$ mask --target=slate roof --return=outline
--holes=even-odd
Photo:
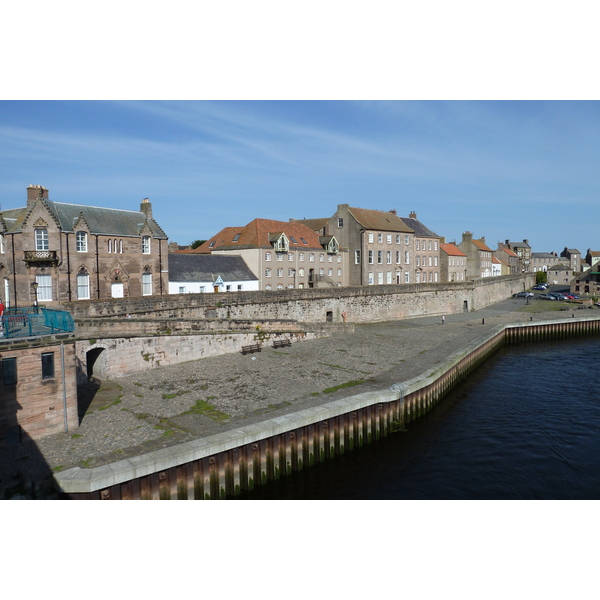
[[[118,209],[93,207],[82,205],[59,203],[46,199],[40,199],[49,211],[63,231],[72,232],[74,226],[82,215],[90,230],[90,233],[94,234],[138,237],[146,223],[149,228],[153,237],[159,239],[167,239],[166,234],[153,218],[147,219],[145,213],[138,211],[130,211]],[[1,213],[8,227],[8,232],[22,232],[22,226],[29,213],[27,208],[6,210]]]
[[[439,236],[432,231],[419,221],[417,219],[411,218],[399,217],[408,227],[414,231],[415,237],[424,237],[439,238]]]
[[[516,258],[518,258],[518,255],[511,250],[512,249],[505,247],[503,247],[499,249],[504,252],[509,256]]]
[[[258,279],[240,256],[231,255],[209,254],[170,253],[168,261],[169,265],[169,280],[175,282],[214,281],[219,274],[224,281],[257,281]]]
[[[413,229],[406,225],[400,217],[390,212],[368,209],[364,209],[351,207],[347,209],[349,212],[361,226],[368,230],[412,233]]]
[[[322,230],[327,224],[330,220],[327,218],[318,218],[314,219],[294,219],[290,222],[300,223],[303,224],[311,229],[316,232],[324,231]]]
[[[195,253],[199,254],[219,250],[251,249],[262,248],[268,249],[273,247],[269,237],[274,235],[284,233],[288,239],[290,249],[322,249],[318,233],[301,223],[295,222],[287,222],[257,218],[243,227],[229,227],[225,228],[189,254]]]
[[[444,251],[447,254],[453,256],[461,256],[465,257],[466,256],[455,244],[447,243],[445,244],[440,244],[440,249]]]

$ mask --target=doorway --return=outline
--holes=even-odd
[[[112,283],[111,286],[111,297],[114,298],[123,298],[124,296],[124,288],[123,283]]]

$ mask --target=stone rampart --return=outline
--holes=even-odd
[[[332,322],[343,322],[345,313],[347,322],[368,322],[392,320],[427,315],[450,314],[479,309],[506,298],[515,292],[530,288],[535,283],[535,273],[522,276],[504,276],[457,283],[433,284],[385,285],[379,286],[282,290],[270,292],[261,291],[134,297],[119,299],[82,301],[67,303],[63,306],[77,319],[123,317],[158,319],[239,320],[288,320],[313,323]]]

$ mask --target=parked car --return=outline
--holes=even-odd
[[[535,290],[542,291],[547,289],[548,285],[546,284],[537,284],[531,289]]]
[[[541,299],[553,301],[555,301],[558,299],[553,296],[553,295],[545,293],[543,293],[538,296]]]
[[[556,300],[563,301],[569,299],[564,294],[555,292],[550,294],[555,297]]]
[[[520,292],[513,294],[513,297],[517,298],[522,297],[532,297],[535,295],[531,292]]]
[[[562,294],[568,298],[568,299],[573,300],[575,299],[575,297],[569,293],[564,293]]]

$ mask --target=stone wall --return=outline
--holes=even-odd
[[[508,276],[480,279],[473,281],[438,284],[422,284],[283,290],[272,292],[264,291],[174,295],[73,302],[63,305],[76,320],[100,317],[126,317],[160,319],[215,319],[223,321],[236,320],[290,320],[309,323],[342,322],[344,311],[348,322],[365,322],[382,321],[429,315],[453,314],[468,310],[477,310],[508,297],[513,293],[531,287],[535,281],[534,274],[522,276]]]
[[[73,335],[61,341],[54,337],[49,336],[42,338],[4,340],[0,341],[0,361],[16,358],[17,380],[15,384],[7,385],[0,380],[0,439],[5,439],[9,442],[20,442],[21,434],[32,439],[39,439],[48,435],[64,431],[65,414],[64,409],[66,402],[67,422],[69,430],[77,428],[79,424],[77,402],[76,377],[75,342]],[[52,377],[42,378],[42,357],[44,353],[53,354],[54,373]],[[62,365],[62,357],[64,353],[65,375],[63,382]]]

